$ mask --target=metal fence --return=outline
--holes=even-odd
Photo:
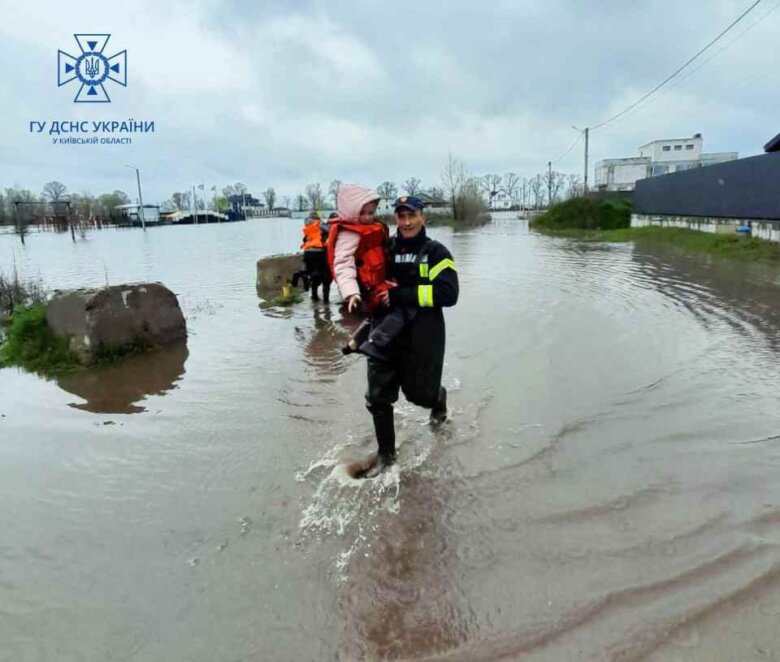
[[[780,219],[780,151],[729,162],[637,181],[634,197],[634,212],[638,214],[746,219]]]

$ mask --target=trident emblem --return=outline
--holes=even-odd
[[[58,54],[58,86],[60,87],[77,79],[81,84],[74,99],[74,103],[109,103],[110,99],[106,90],[106,84],[112,81],[124,87],[127,85],[127,52],[124,50],[109,57],[104,52],[111,34],[73,34],[80,50],[80,55],[71,55],[59,49]]]
[[[100,70],[99,63],[99,59],[95,57],[93,58],[87,58],[85,61],[85,70],[88,76],[93,79],[97,76]]]

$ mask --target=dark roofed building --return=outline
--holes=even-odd
[[[764,151],[767,153],[776,152],[780,151],[780,134],[778,134],[764,146]]]
[[[424,192],[420,192],[416,195],[421,199],[426,208],[448,207],[449,203],[448,201],[442,198],[437,196],[433,196]]]

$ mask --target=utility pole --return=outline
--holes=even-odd
[[[138,212],[142,225],[143,230],[146,230],[144,209],[141,188],[139,168],[129,165],[124,166],[134,170],[135,170],[136,174],[138,191]]]
[[[196,193],[195,185],[192,186],[193,200],[194,223],[197,224],[198,222],[197,206]]]
[[[551,168],[552,162],[548,160],[548,208],[552,206],[552,170]]]
[[[584,162],[584,194],[587,195],[588,191],[588,172],[589,140],[589,129],[587,126],[584,131],[585,135]]]
[[[140,208],[139,208],[142,225],[143,230],[146,231],[145,219],[145,215],[142,195],[139,169],[135,168],[137,179],[138,192],[139,196]]]
[[[571,127],[578,131],[584,134],[584,169],[583,192],[583,196],[588,194],[588,167],[589,145],[589,128],[587,127],[583,130],[582,130],[575,126]]]

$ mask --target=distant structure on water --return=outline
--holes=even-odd
[[[738,152],[703,153],[703,141],[702,134],[698,133],[690,138],[656,140],[639,147],[639,157],[607,159],[597,162],[595,166],[595,177],[596,189],[600,191],[634,191],[637,180],[738,160]]]

